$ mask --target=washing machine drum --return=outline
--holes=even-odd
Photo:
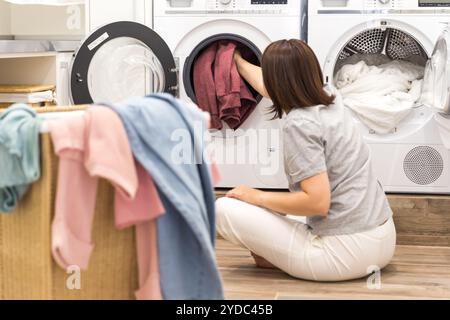
[[[391,60],[405,60],[420,65],[425,66],[428,56],[423,46],[411,35],[401,30],[393,28],[372,28],[364,31],[354,36],[344,47],[339,53],[337,59],[334,71],[334,75],[339,71],[342,66],[346,64],[354,64],[362,60],[371,65],[381,64],[385,62],[382,57],[388,58]]]
[[[173,56],[168,46],[154,31],[144,25],[132,22],[116,22],[100,28],[94,32],[86,39],[77,52],[72,65],[71,78],[71,87],[72,99],[75,104],[88,104],[96,102],[108,102],[112,103],[119,102],[133,96],[142,96],[149,93],[165,92],[176,94],[177,81],[176,68]]]
[[[183,79],[185,90],[187,95],[193,102],[197,103],[197,99],[194,86],[194,70],[198,57],[210,46],[217,42],[227,41],[236,43],[237,47],[248,61],[256,65],[261,65],[262,54],[258,47],[250,40],[242,36],[228,33],[221,33],[208,37],[201,42],[194,48],[185,62],[183,70]],[[252,94],[259,103],[262,99],[262,96],[257,93],[249,84],[248,87]]]

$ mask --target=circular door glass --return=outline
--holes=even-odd
[[[447,42],[445,37],[441,37],[438,42],[431,58],[427,64],[422,91],[422,103],[427,106],[431,107],[440,111],[443,111],[447,104],[449,83],[447,76],[448,50]]]
[[[163,92],[165,87],[165,81],[164,70],[160,62],[151,49],[140,41],[133,38],[122,37],[113,39],[106,43],[95,53],[89,66],[88,75],[88,87],[93,101],[115,103],[134,96],[142,96],[151,93]]]

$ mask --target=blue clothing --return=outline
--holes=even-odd
[[[41,121],[34,110],[26,105],[16,104],[0,114],[0,162],[1,166],[0,173],[0,212],[7,213],[11,212],[17,207],[18,203],[28,190],[30,184],[36,181],[40,178],[40,151],[39,136]]]
[[[124,123],[133,152],[136,158],[151,175],[156,185],[167,214],[157,221],[158,231],[158,242],[161,282],[161,287],[164,299],[170,300],[193,299],[223,299],[223,289],[215,258],[214,244],[215,240],[215,216],[214,195],[209,165],[204,161],[203,135],[206,129],[201,111],[185,105],[170,95],[164,94],[157,94],[142,98],[134,98],[127,101],[122,105],[112,107],[119,115]]]

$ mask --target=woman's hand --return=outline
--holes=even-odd
[[[234,61],[238,66],[239,64],[243,59],[242,55],[239,50],[235,50],[234,55]]]
[[[268,93],[264,85],[263,76],[261,67],[252,64],[244,59],[241,54],[239,50],[235,50],[234,57],[234,61],[241,76],[259,93],[263,96],[269,98]]]
[[[249,186],[242,185],[228,192],[226,195],[228,198],[232,198],[240,200],[253,205],[260,206],[262,205],[262,196],[264,192],[259,190],[248,187]]]

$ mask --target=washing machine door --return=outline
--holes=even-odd
[[[448,115],[450,114],[450,29],[448,26],[439,38],[435,46],[431,57],[428,61],[426,66],[422,90],[421,103],[426,106],[429,107],[438,113]]]
[[[178,78],[175,61],[170,49],[162,38],[152,30],[144,25],[133,22],[123,21],[106,25],[93,32],[82,44],[75,55],[72,65],[71,74],[71,92],[73,104],[88,104],[98,102],[118,102],[133,96],[143,96],[150,93],[165,92],[176,95]]]

